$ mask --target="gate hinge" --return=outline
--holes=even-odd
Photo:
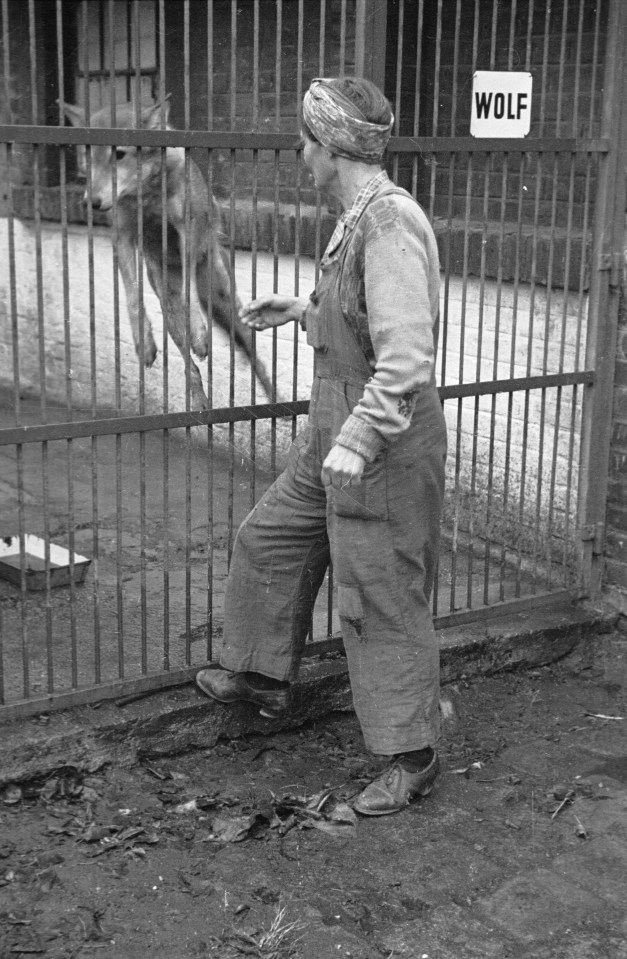
[[[615,288],[620,285],[621,272],[623,263],[623,254],[619,252],[601,254],[599,260],[599,271],[610,271],[609,282],[610,287]]]
[[[604,546],[605,525],[601,522],[596,523],[583,526],[581,532],[581,539],[584,541],[592,541],[592,551],[593,555],[602,555]]]

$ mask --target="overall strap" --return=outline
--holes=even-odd
[[[359,333],[352,319],[346,315],[341,307],[341,303],[339,293],[346,257],[349,249],[354,238],[356,229],[364,214],[373,203],[380,198],[392,195],[397,195],[404,196],[410,199],[415,203],[415,200],[408,191],[391,182],[373,196],[366,205],[360,215],[347,240],[339,258],[336,292],[340,306],[342,316],[347,328],[352,335],[359,350],[363,357],[365,364],[369,367],[369,360],[364,351],[360,341]]]

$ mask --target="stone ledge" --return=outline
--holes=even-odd
[[[244,704],[225,707],[206,699],[193,684],[148,696],[122,707],[108,701],[97,707],[79,707],[50,715],[45,726],[29,719],[0,724],[0,785],[45,778],[61,767],[70,765],[89,772],[109,763],[128,764],[143,758],[158,757],[212,746],[220,739],[296,728],[332,712],[352,711],[352,700],[344,658],[305,663],[294,692],[294,710],[280,721],[260,718],[257,708]],[[614,628],[618,618],[616,611],[565,603],[556,607],[542,607],[515,615],[505,615],[440,632],[443,685],[509,669],[539,666],[558,660],[578,646],[586,647],[598,640],[599,635]]]

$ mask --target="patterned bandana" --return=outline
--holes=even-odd
[[[328,79],[317,78],[312,81],[303,101],[303,119],[318,141],[336,155],[354,160],[373,163],[381,161],[390,136],[394,120],[393,115],[389,124],[384,125],[367,122],[357,107],[330,83]]]

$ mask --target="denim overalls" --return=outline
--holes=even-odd
[[[365,383],[374,373],[339,304],[341,277],[353,230],[322,268],[320,278],[306,312],[307,338],[315,352],[314,375],[308,424],[292,444],[286,468],[242,524],[237,536],[226,590],[224,639],[219,664],[232,671],[253,670],[278,679],[295,680],[315,601],[331,557],[337,586],[337,604],[347,656],[354,703],[367,746],[376,754],[389,755],[434,745],[439,733],[439,652],[429,605],[438,546],[443,493],[447,430],[435,384],[421,389],[409,429],[365,468],[363,483],[340,490],[323,486],[320,475],[323,462],[349,413],[362,396]],[[374,197],[399,190],[392,184]]]

